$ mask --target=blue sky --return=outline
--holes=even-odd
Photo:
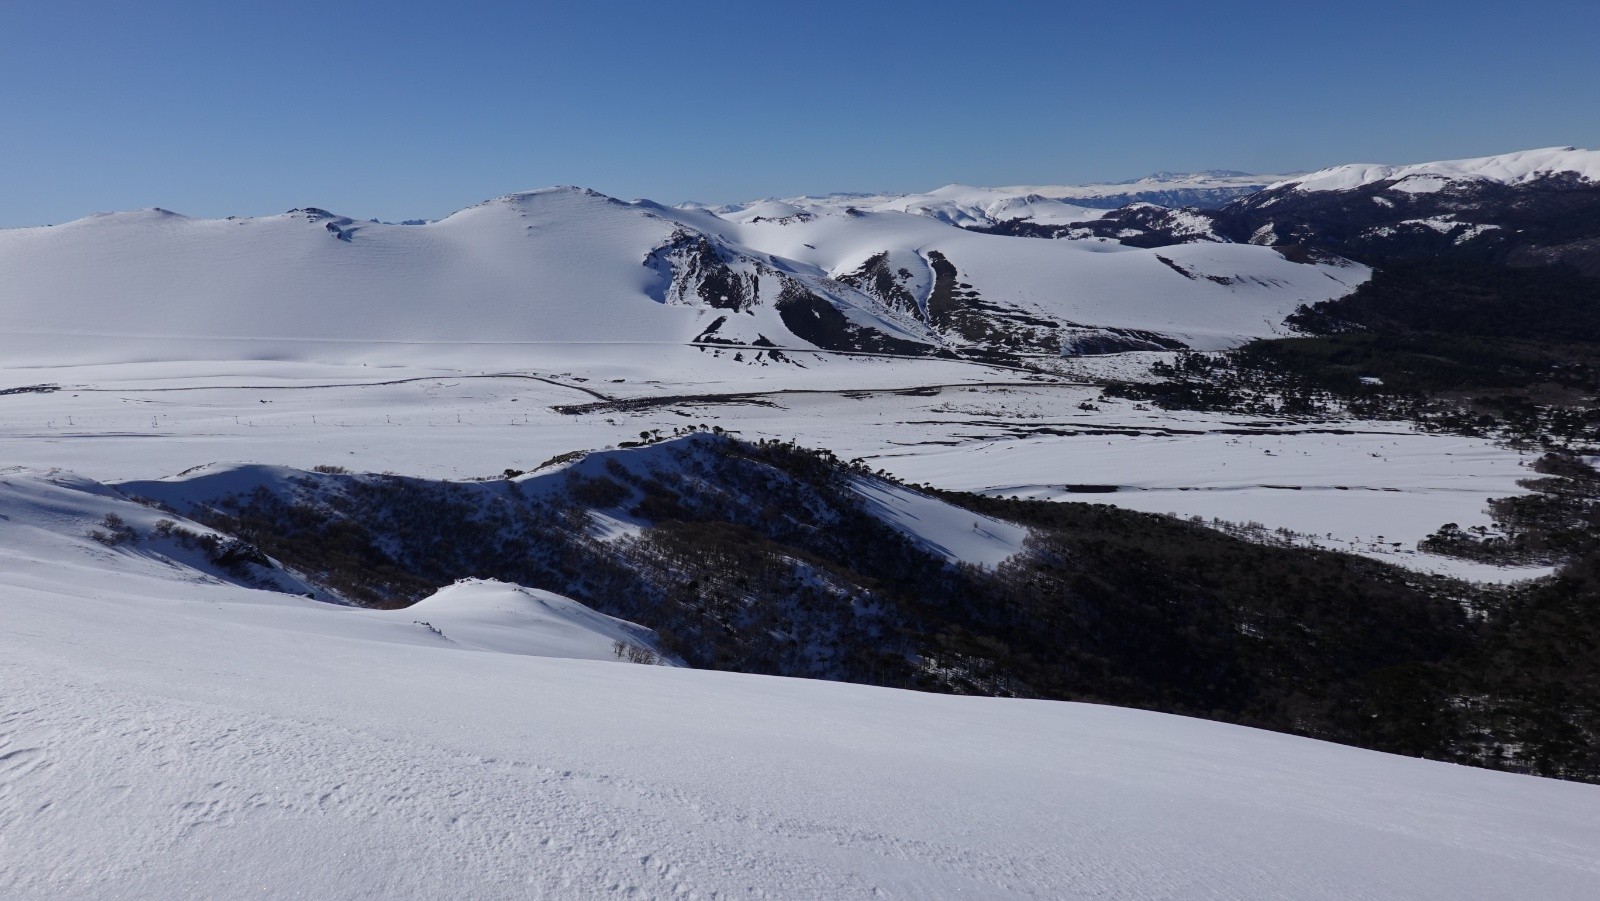
[[[945,2],[671,3],[311,2],[3,0],[0,4],[0,227],[64,221],[100,210],[161,206],[199,216],[254,215],[314,204],[359,217],[436,217],[494,195],[550,184],[581,184],[625,198],[723,201],[828,190],[925,190],[947,183],[1065,183],[1132,178],[1160,169],[1234,168],[1268,173],[1354,161],[1413,162],[1562,144],[1600,147],[1600,17],[1591,3],[1209,3]]]

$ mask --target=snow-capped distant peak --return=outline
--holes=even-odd
[[[116,225],[187,221],[192,220],[189,216],[159,207],[152,207],[137,210],[97,212],[81,218],[64,223],[64,226],[91,224],[109,224]]]
[[[617,199],[603,193],[590,188],[574,185],[557,185],[510,193],[494,199],[498,201],[510,202],[542,196],[569,195],[616,201]]]
[[[1307,192],[1348,190],[1384,181],[1395,181],[1394,189],[1415,193],[1425,193],[1439,190],[1451,180],[1489,181],[1504,184],[1517,184],[1560,173],[1571,173],[1582,179],[1600,182],[1600,152],[1572,147],[1553,147],[1477,158],[1431,162],[1400,166],[1377,164],[1349,164],[1332,167],[1271,185],[1269,189],[1291,188]]]
[[[1235,181],[1240,179],[1251,180],[1259,177],[1243,171],[1220,169],[1209,169],[1196,172],[1182,172],[1160,171],[1141,178],[1128,180],[1116,184],[1166,184],[1180,182],[1184,183],[1200,181],[1212,182],[1219,181]]]
[[[595,201],[608,204],[627,205],[624,201],[606,194],[586,187],[570,185],[557,185],[509,193],[479,203],[457,212],[495,206],[527,207],[550,203]]]

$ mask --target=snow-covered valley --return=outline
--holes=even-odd
[[[542,351],[549,368],[487,371],[255,362],[198,362],[8,370],[9,388],[46,385],[52,389],[0,395],[0,437],[8,463],[39,468],[60,467],[105,480],[161,478],[208,463],[268,462],[307,469],[319,465],[438,478],[473,478],[532,468],[560,454],[639,440],[640,435],[706,423],[749,438],[779,438],[861,459],[909,482],[956,490],[1101,503],[1294,530],[1322,543],[1421,569],[1495,581],[1537,575],[1416,553],[1415,542],[1445,523],[1486,524],[1485,499],[1519,493],[1529,457],[1482,440],[1421,433],[1407,423],[1284,420],[1138,409],[1136,403],[1101,400],[1092,382],[1127,366],[1121,358],[1082,359],[1059,377],[954,362],[792,354],[767,366],[733,362],[729,351],[586,345]]]

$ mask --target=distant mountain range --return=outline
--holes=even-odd
[[[1013,186],[990,188],[953,184],[925,193],[893,194],[845,193],[766,200],[719,206],[685,204],[689,208],[709,209],[720,214],[735,213],[777,202],[806,211],[853,209],[872,212],[913,212],[963,227],[984,226],[1020,220],[1052,225],[1093,218],[1098,210],[1109,210],[1135,203],[1214,208],[1290,177],[1282,175],[1255,175],[1229,170],[1207,170],[1195,173],[1160,172],[1140,179],[1105,184]]]
[[[1600,275],[1600,152],[1564,146],[1470,159],[1397,166],[1360,164],[1343,165],[1281,181],[1212,210],[1175,210],[1142,206],[1126,207],[1075,227],[1031,227],[1031,235],[1055,237],[1102,236],[1134,246],[1157,247],[1196,242],[1235,242],[1316,249],[1374,264],[1386,259],[1450,259],[1520,266],[1565,264],[1591,275]]]

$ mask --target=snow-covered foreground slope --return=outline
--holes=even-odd
[[[1059,703],[937,696],[848,685],[464,649],[414,622],[243,587],[82,537],[100,514],[132,506],[88,486],[8,472],[0,515],[0,893],[8,897],[657,897],[1253,897],[1340,898],[1587,897],[1600,874],[1600,788],[1400,758],[1253,730],[1137,711]]]

